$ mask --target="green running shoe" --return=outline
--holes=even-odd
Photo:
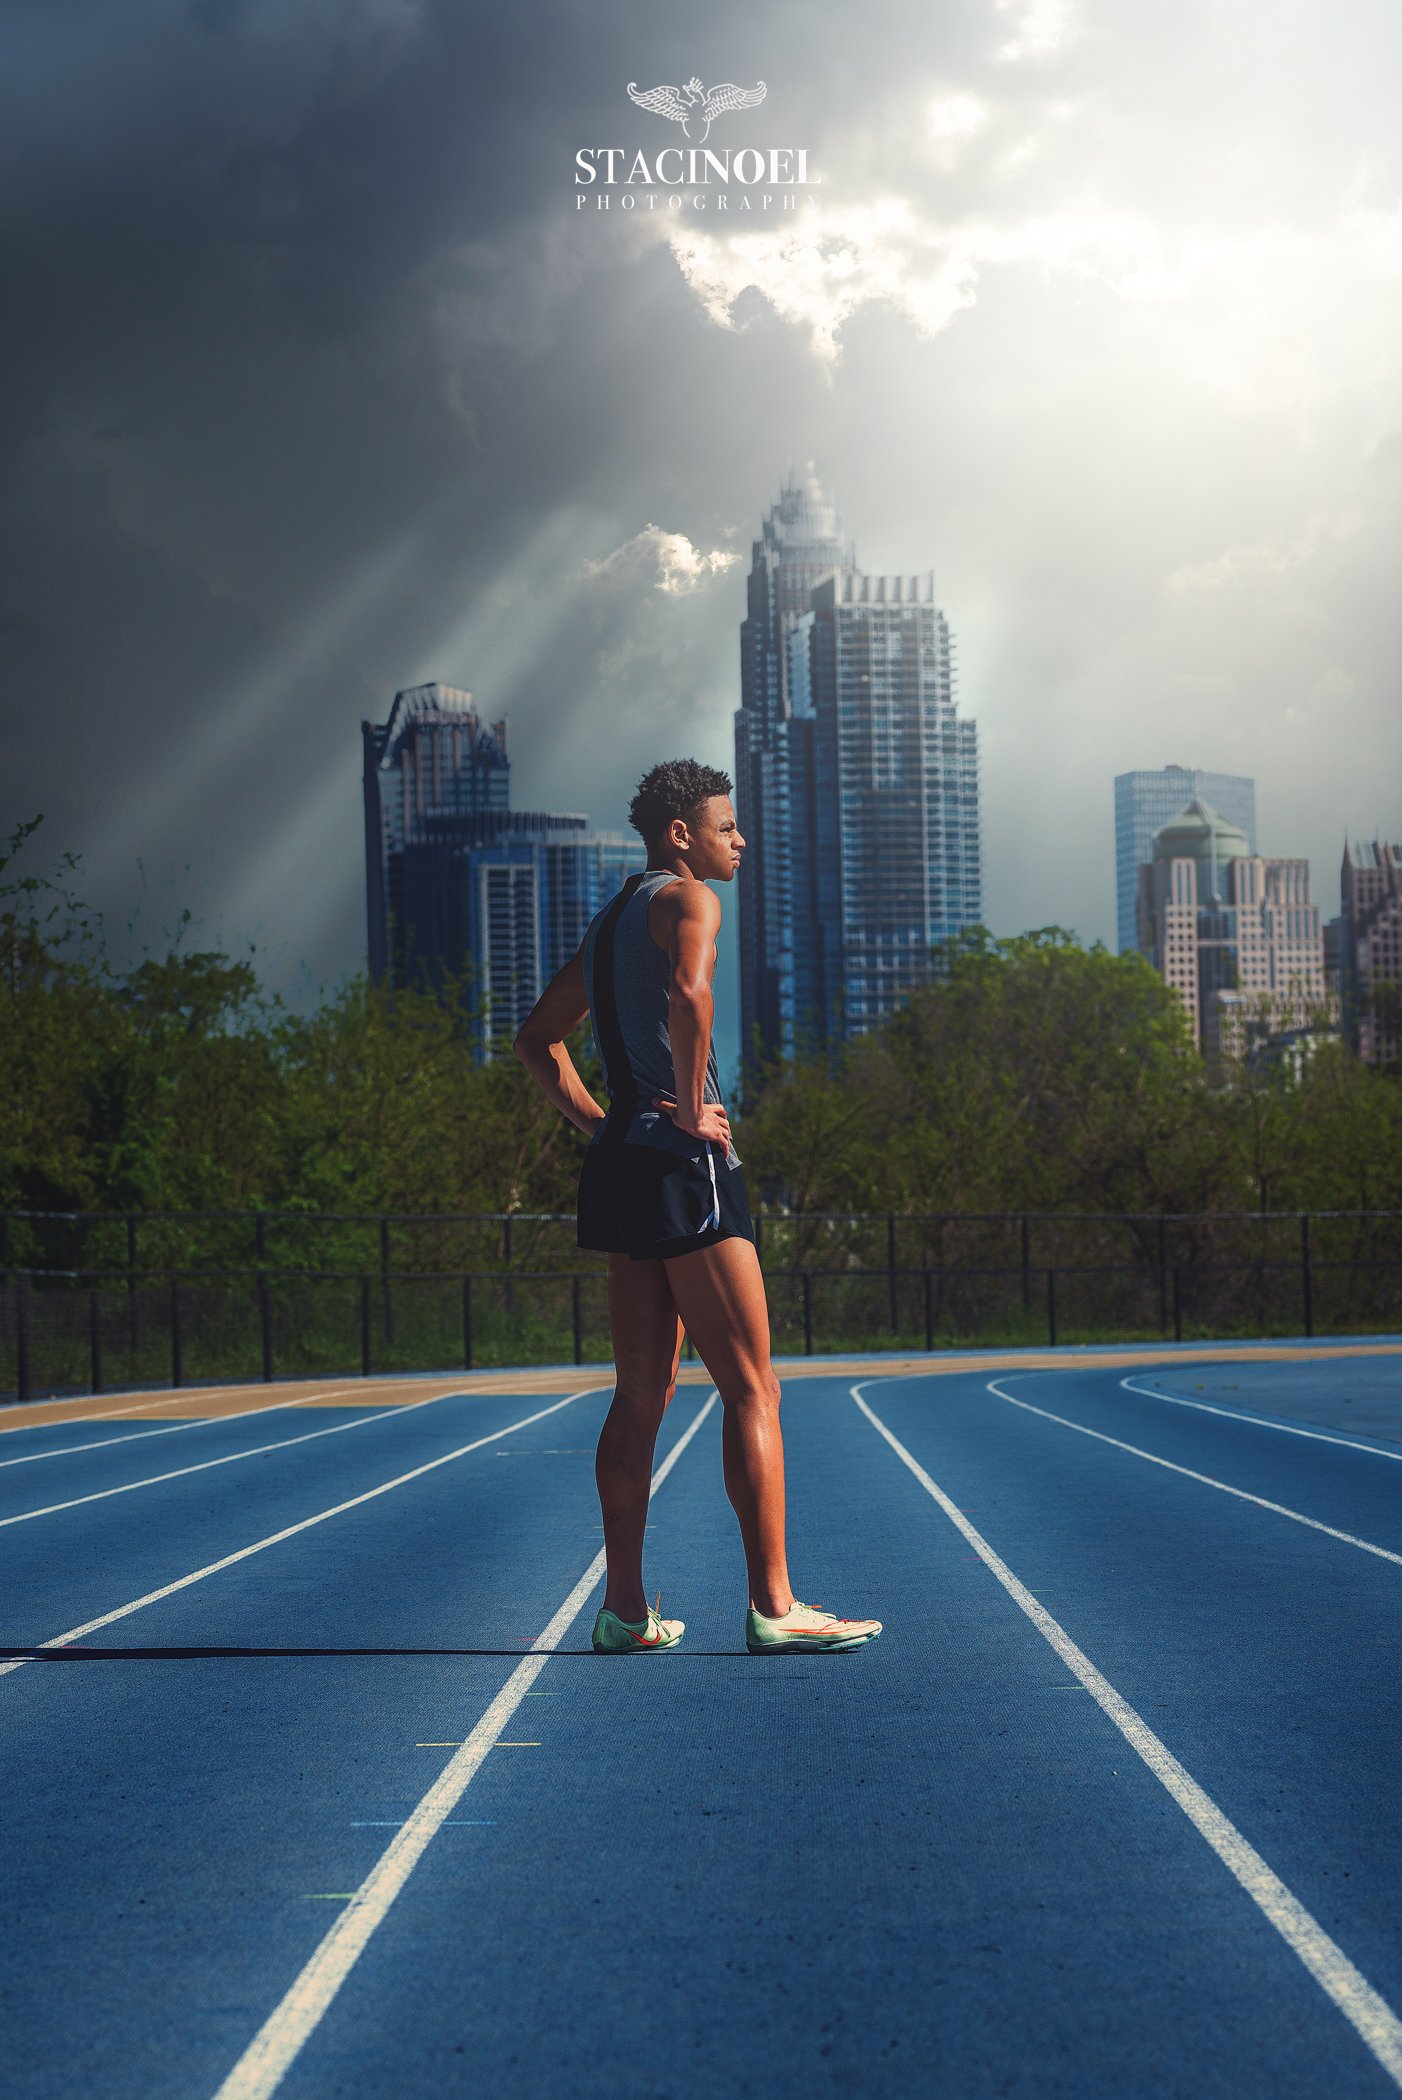
[[[745,1631],[746,1645],[751,1653],[849,1651],[877,1638],[883,1630],[883,1622],[875,1619],[848,1620],[796,1600],[788,1613],[781,1617],[767,1618],[751,1607],[747,1614]]]
[[[643,1622],[625,1622],[605,1607],[599,1610],[593,1629],[592,1645],[595,1653],[616,1654],[662,1650],[678,1645],[683,1635],[685,1622],[675,1619],[662,1619],[655,1608],[650,1607]]]

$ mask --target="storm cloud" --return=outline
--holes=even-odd
[[[258,945],[276,982],[336,978],[363,957],[357,726],[408,683],[439,676],[508,720],[517,805],[581,809],[616,827],[642,767],[677,750],[728,765],[749,544],[788,464],[815,460],[869,569],[934,570],[983,746],[987,916],[1000,932],[1055,921],[1107,938],[1113,923],[1111,775],[1170,761],[1256,775],[1264,849],[1313,856],[1316,895],[1332,910],[1342,835],[1402,830],[1397,590],[1402,544],[1402,226],[1394,90],[1402,29],[1385,0],[1206,0],[1169,10],[1142,0],[740,5],[461,4],[461,0],[76,0],[34,3],[4,13],[0,650],[6,811],[46,811],[49,843],[83,853],[87,892],[120,922],[145,883],[145,932],[188,904],[210,938]],[[687,78],[767,85],[763,103],[716,119],[712,147],[806,146],[818,183],[792,212],[577,206],[577,148],[659,149],[681,135],[625,93]]]

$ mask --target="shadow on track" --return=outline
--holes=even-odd
[[[392,1657],[522,1657],[533,1652],[530,1641],[524,1638],[519,1645],[508,1647],[451,1647],[189,1646],[84,1648],[76,1646],[57,1648],[0,1646],[0,1660],[35,1660],[49,1662],[93,1662],[243,1658]],[[710,1651],[693,1648],[686,1652],[693,1657],[752,1659],[741,1650]],[[560,1648],[544,1651],[553,1657],[579,1656],[609,1661],[615,1657],[596,1658],[592,1648]],[[770,1657],[771,1662],[790,1658]]]

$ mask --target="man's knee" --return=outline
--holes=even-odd
[[[675,1380],[669,1380],[665,1372],[645,1371],[629,1367],[618,1371],[614,1394],[614,1408],[620,1414],[641,1422],[659,1419],[673,1393]]]
[[[778,1413],[781,1390],[779,1380],[771,1369],[738,1374],[720,1387],[722,1401],[728,1407],[740,1408],[752,1413],[765,1414]]]

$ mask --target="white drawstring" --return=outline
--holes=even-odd
[[[720,1210],[714,1158],[710,1141],[704,1141],[707,1156],[713,1200],[711,1212],[701,1230],[707,1230],[720,1225]]]

